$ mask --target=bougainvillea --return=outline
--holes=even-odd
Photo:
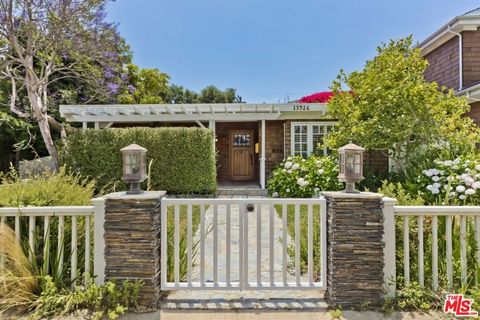
[[[325,91],[327,92],[319,92],[309,95],[303,97],[298,100],[298,102],[305,103],[326,103],[332,97],[333,93],[331,92]]]

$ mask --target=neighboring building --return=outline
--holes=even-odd
[[[469,114],[478,126],[480,123],[480,29],[480,8],[477,8],[453,19],[419,44],[424,57],[429,61],[429,66],[424,74],[427,81],[436,81],[439,85],[455,90],[457,95],[466,96],[471,104],[471,110]]]
[[[89,126],[100,129],[115,126],[137,125],[164,126],[192,126],[209,127],[216,132],[217,170],[217,178],[219,182],[243,181],[258,182],[263,190],[273,167],[289,155],[307,156],[313,153],[327,154],[328,150],[316,148],[333,127],[334,123],[325,118],[326,101],[318,103],[252,104],[241,103],[219,104],[171,104],[147,105],[60,105],[60,114],[69,122],[83,123],[84,128]]]

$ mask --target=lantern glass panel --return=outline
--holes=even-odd
[[[339,167],[340,173],[344,173],[345,172],[344,167],[345,167],[344,154],[342,153],[339,154],[339,159],[340,165]]]
[[[353,154],[347,153],[346,156],[346,162],[345,166],[346,168],[346,172],[347,174],[351,174],[355,173],[354,167],[355,161],[354,161],[355,159]]]
[[[126,174],[136,174],[140,173],[140,155],[138,154],[126,154],[125,165],[126,163]]]

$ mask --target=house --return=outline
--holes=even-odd
[[[471,109],[469,115],[477,125],[480,125],[480,29],[480,8],[478,8],[456,17],[444,25],[423,41],[419,45],[423,55],[428,61],[429,65],[425,73],[425,77],[427,81],[436,82],[440,85],[453,90],[460,96],[466,96],[471,105]]]
[[[325,118],[327,96],[323,102],[308,103],[300,102],[273,104],[255,104],[239,103],[217,104],[170,104],[146,105],[60,105],[60,113],[68,122],[83,123],[83,128],[92,127],[98,129],[119,126],[134,125],[163,126],[197,126],[213,129],[216,135],[217,167],[217,178],[219,182],[252,182],[265,189],[267,179],[275,166],[289,155],[307,156],[313,153],[323,155],[329,153],[326,148],[318,149],[317,146],[333,128],[334,122]]]

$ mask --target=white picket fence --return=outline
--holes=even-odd
[[[439,259],[445,259],[447,286],[452,289],[454,278],[454,262],[456,258],[453,254],[453,239],[458,236],[460,245],[460,276],[462,287],[474,279],[467,279],[468,270],[467,253],[469,243],[467,239],[468,233],[467,226],[469,220],[474,227],[469,231],[474,233],[475,244],[475,265],[480,265],[480,206],[395,206],[395,199],[384,198],[384,213],[386,221],[385,228],[385,233],[387,237],[385,255],[386,268],[390,277],[395,274],[395,265],[390,261],[395,261],[395,256],[399,248],[395,248],[395,219],[402,219],[402,230],[401,234],[403,246],[403,273],[405,285],[409,283],[412,279],[410,272],[411,254],[416,254],[418,265],[418,271],[415,279],[421,287],[425,287],[425,264],[431,266],[431,281],[431,289],[439,290]],[[444,216],[444,234],[444,238],[439,238],[439,218]],[[416,239],[410,239],[410,229],[416,221],[417,233]],[[439,255],[439,245],[440,241],[445,241],[445,255]],[[411,241],[416,241],[417,253],[410,253]],[[455,234],[452,225],[455,220],[459,225],[459,234]],[[426,250],[431,250],[431,261],[429,262],[424,259]],[[427,236],[426,232],[432,232],[429,236],[431,247],[427,248],[425,242]],[[392,279],[387,280],[391,286]]]
[[[31,262],[35,254],[36,243],[35,234],[36,227],[43,223],[43,243],[48,243],[51,235],[51,225],[54,219],[58,220],[57,252],[59,253],[58,270],[64,270],[65,251],[68,250],[70,255],[70,264],[72,286],[75,286],[77,277],[78,267],[78,238],[79,232],[85,235],[84,239],[85,245],[85,263],[84,267],[85,275],[85,282],[88,281],[88,276],[91,270],[91,224],[94,213],[94,206],[54,206],[50,207],[30,207],[8,208],[0,208],[0,224],[13,224],[16,240],[20,243],[23,230],[21,230],[21,217],[28,218],[28,230],[29,258]],[[65,226],[66,219],[71,219],[71,248],[64,248]],[[78,230],[78,218],[84,217],[84,230]],[[50,251],[43,249],[43,259],[49,259]]]
[[[257,290],[262,289],[274,290],[287,289],[326,289],[326,199],[296,199],[238,198],[173,199],[163,198],[161,202],[161,286],[163,290],[196,289],[228,289],[232,290],[253,289]],[[305,248],[307,252],[306,274],[302,276],[301,263],[301,220],[302,214],[307,225]],[[181,230],[186,233],[186,279],[181,279],[180,272],[180,253]],[[192,212],[194,207],[199,211],[200,225],[197,233],[199,251],[198,260],[194,254],[195,240],[192,221]],[[288,210],[293,218],[295,236],[291,245],[294,253],[293,261],[289,262]],[[319,232],[319,246],[314,245],[314,232]],[[198,277],[194,279],[193,265],[199,266]],[[319,248],[318,261],[314,261],[314,247]],[[314,275],[314,265],[320,266],[320,275]],[[169,262],[168,251],[173,249],[173,263]],[[186,223],[181,220],[182,210],[186,213]],[[212,251],[207,255],[206,242],[210,243],[208,249]],[[173,273],[173,282],[167,279]],[[173,233],[173,239],[169,239],[167,235]],[[213,260],[207,262],[207,256]],[[318,222],[315,228],[314,219]],[[289,263],[293,265],[289,271]],[[172,230],[168,231],[169,225]]]

